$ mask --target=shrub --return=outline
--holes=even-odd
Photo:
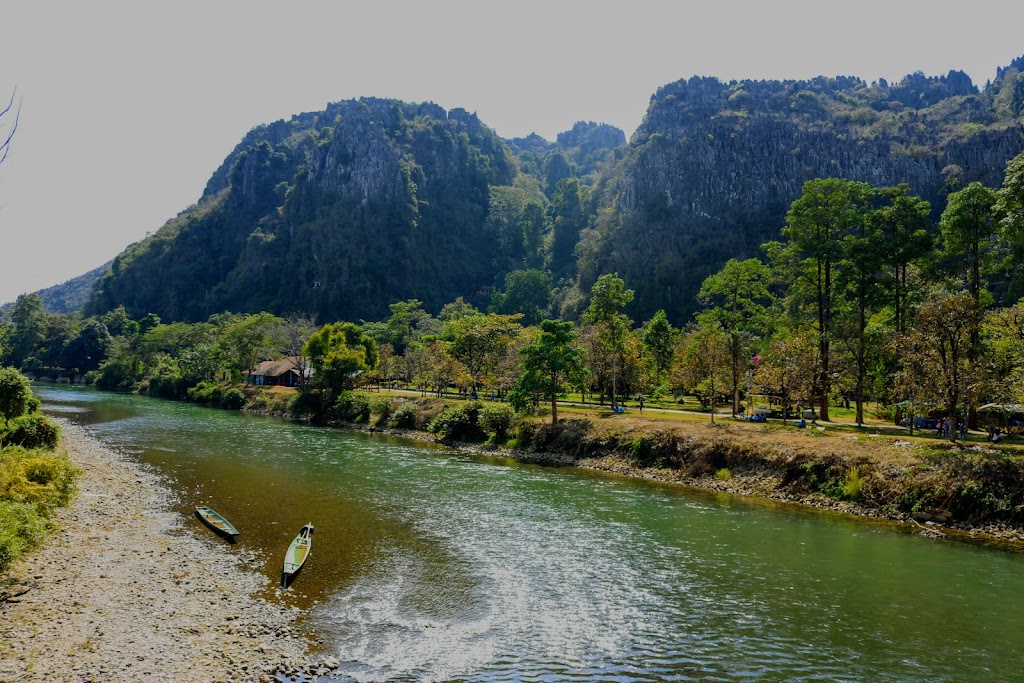
[[[347,391],[343,391],[339,395],[335,402],[333,416],[337,419],[351,422],[364,423],[368,423],[371,414],[369,397],[365,392]]]
[[[222,392],[219,404],[221,408],[233,410],[239,410],[245,405],[246,401],[245,395],[239,388],[229,388]]]
[[[0,573],[6,571],[12,562],[20,557],[23,553],[39,544],[49,527],[49,523],[32,504],[7,500],[0,500]]]
[[[289,406],[289,413],[293,418],[302,419],[311,419],[316,421],[322,418],[323,410],[323,402],[320,394],[309,391],[300,391],[291,402]]]
[[[391,419],[391,424],[394,428],[403,429],[417,429],[417,418],[415,408],[409,404],[402,404],[395,410]]]
[[[370,399],[370,413],[378,416],[374,423],[377,426],[386,426],[390,421],[395,408],[395,402],[393,398],[382,396],[378,396]]]
[[[201,382],[187,391],[187,398],[198,403],[210,405],[219,405],[221,402],[223,390],[217,382]]]
[[[715,475],[719,480],[726,481],[732,478],[732,471],[728,468],[721,468],[715,472]]]
[[[181,399],[186,398],[188,390],[187,382],[182,376],[176,361],[169,357],[161,358],[149,379],[148,388],[148,393],[153,396],[174,399]]]
[[[484,406],[480,413],[479,421],[482,429],[494,435],[496,441],[505,441],[512,427],[514,418],[514,413],[510,406],[502,404],[490,404]]]
[[[859,468],[853,467],[847,471],[844,483],[842,489],[843,498],[850,500],[856,500],[860,498],[864,483],[864,480],[861,475]]]
[[[10,421],[5,432],[0,433],[0,445],[18,445],[28,449],[36,449],[53,450],[58,443],[60,431],[59,426],[39,413],[23,415]]]
[[[481,403],[472,401],[463,405],[447,407],[429,423],[427,430],[431,433],[438,435],[442,439],[464,441],[482,441],[487,437],[478,421],[481,410]]]
[[[29,381],[19,372],[14,368],[0,368],[0,417],[6,422],[29,411],[29,400],[32,396]]]

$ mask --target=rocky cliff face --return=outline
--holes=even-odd
[[[703,279],[715,271],[729,258],[755,255],[761,243],[778,237],[788,205],[799,195],[804,181],[819,177],[841,177],[883,186],[907,182],[914,192],[931,201],[937,218],[950,188],[976,180],[992,186],[1000,185],[1007,161],[1024,149],[1024,125],[1019,118],[1001,115],[992,105],[994,93],[978,91],[964,74],[952,71],[948,76],[931,79],[917,73],[893,87],[847,78],[781,82],[722,82],[704,77],[681,81],[659,89],[624,158],[611,174],[615,179],[604,194],[603,204],[615,216],[590,234],[580,266],[584,290],[600,272],[618,271],[637,292],[633,315],[643,320],[663,306],[677,322],[687,319],[697,303],[694,297]]]

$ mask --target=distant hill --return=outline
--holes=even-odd
[[[84,274],[57,285],[38,291],[46,310],[51,313],[60,313],[67,314],[81,311],[88,302],[96,285],[105,269],[111,264],[109,262]],[[14,306],[14,301],[0,306],[0,318],[5,317]]]
[[[432,312],[459,296],[482,307],[511,270],[546,269],[555,279],[561,311],[571,314],[600,273],[618,272],[638,294],[628,313],[642,321],[662,307],[677,324],[689,318],[700,282],[729,258],[754,255],[762,242],[778,238],[786,210],[807,179],[835,176],[890,186],[905,181],[940,213],[948,192],[974,179],[997,187],[1008,160],[1024,150],[1024,57],[999,70],[996,79],[981,90],[958,70],[936,77],[915,73],[894,84],[844,77],[789,81],[724,81],[697,77],[665,85],[653,95],[643,123],[629,142],[621,131],[605,124],[581,121],[552,142],[535,135],[505,141],[467,110],[378,99],[351,100],[253,129],[213,174],[200,201],[113,260],[100,279],[88,310],[102,312],[123,303],[134,317],[153,311],[165,320],[199,320],[221,310],[313,313],[322,320],[376,320],[386,315],[391,302],[416,297]]]

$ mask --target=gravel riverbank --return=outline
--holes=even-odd
[[[188,531],[183,516],[171,511],[172,495],[155,474],[97,442],[82,428],[62,420],[62,446],[83,473],[77,483],[80,491],[69,506],[54,512],[56,530],[46,543],[17,565],[0,585],[0,681],[172,681],[176,683],[226,681],[271,681],[300,670],[311,672],[308,640],[294,627],[299,611],[255,597],[268,579],[253,569],[249,557],[230,551],[218,537]]]

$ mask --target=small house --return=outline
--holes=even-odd
[[[281,359],[261,362],[253,372],[249,375],[248,382],[258,386],[274,386],[297,387],[303,383],[303,368],[299,362],[299,358],[293,356]],[[308,366],[305,370],[306,379],[309,375]]]

